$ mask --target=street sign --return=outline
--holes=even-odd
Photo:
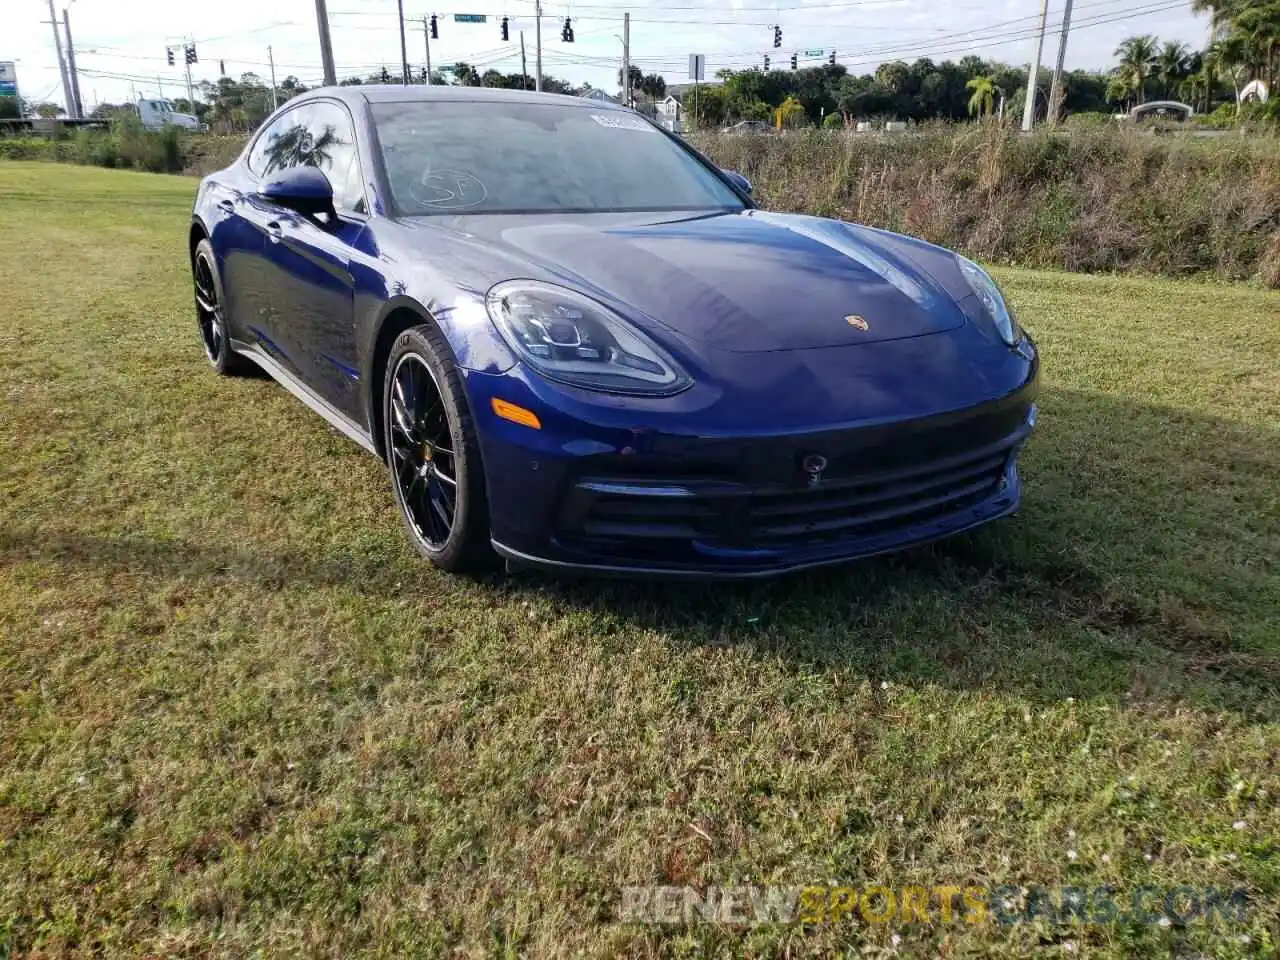
[[[812,58],[821,57],[824,52],[822,49],[812,49],[808,50],[805,50],[803,54],[806,58]]]
[[[13,62],[0,62],[0,96],[10,96],[14,97],[18,96],[18,90],[16,76],[16,64]]]
[[[484,14],[454,14],[454,21],[460,23],[485,23],[487,18]]]
[[[697,54],[691,54],[689,57],[689,79],[700,82],[705,80],[705,55]]]

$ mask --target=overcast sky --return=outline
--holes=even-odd
[[[546,3],[543,12],[544,74],[615,91],[624,9],[632,13],[632,60],[646,72],[661,72],[670,83],[686,81],[688,53],[706,54],[708,77],[721,67],[747,68],[770,54],[774,67],[788,67],[792,52],[800,52],[802,65],[822,62],[803,58],[805,51],[834,51],[852,73],[870,72],[879,61],[927,56],[939,61],[971,54],[1024,65],[1032,55],[1040,0],[818,0],[772,4],[759,0],[648,0],[636,3],[584,0],[580,3]],[[84,103],[128,100],[132,83],[135,94],[154,96],[161,83],[166,96],[180,96],[185,84],[181,65],[167,67],[164,46],[194,37],[200,61],[193,69],[194,80],[217,79],[221,59],[229,76],[251,71],[267,76],[267,46],[273,47],[278,81],[291,73],[310,86],[322,80],[313,0],[77,0],[70,8]],[[407,27],[408,60],[417,70],[424,62],[423,14],[437,13],[441,37],[431,45],[433,67],[465,60],[484,70],[520,71],[520,31],[524,31],[530,73],[534,68],[534,0],[441,0],[437,7],[418,6],[424,0],[405,0],[405,17],[419,19]],[[1117,42],[1134,33],[1152,33],[1199,47],[1206,41],[1208,21],[1191,13],[1188,0],[1076,0],[1067,67],[1108,67]],[[368,72],[384,64],[394,72],[400,60],[395,0],[328,0],[338,76]],[[14,60],[24,97],[62,101],[47,0],[5,0],[6,36],[0,40],[0,60]],[[1050,0],[1050,31],[1043,62],[1052,65],[1064,0]],[[565,16],[573,17],[576,43],[561,43],[560,32]],[[454,23],[455,13],[488,14],[485,24]],[[511,17],[511,42],[501,42],[498,20]],[[784,29],[781,49],[772,48],[772,26],[776,22]],[[59,16],[67,0],[54,0]]]

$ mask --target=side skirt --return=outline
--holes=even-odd
[[[252,360],[282,386],[313,411],[321,416],[333,427],[376,457],[382,458],[367,431],[333,406],[279,365],[269,353],[256,344],[232,339],[230,343],[232,349]]]

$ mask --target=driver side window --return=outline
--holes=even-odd
[[[277,118],[258,139],[248,159],[249,168],[258,176],[268,178],[281,171],[298,166],[313,166],[325,173],[333,189],[335,206],[338,210],[359,214],[367,213],[363,177],[356,147],[354,131],[348,113],[337,104],[321,101],[294,108]]]
[[[295,148],[306,132],[301,109],[293,109],[276,118],[258,138],[248,158],[248,167],[257,176],[265,178],[296,165],[297,152]]]

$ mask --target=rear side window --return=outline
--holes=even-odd
[[[277,145],[283,132],[299,123],[300,110],[294,109],[287,112],[276,118],[262,133],[257,140],[248,158],[248,166],[253,173],[261,177],[265,177],[286,168],[292,164],[282,163],[284,158]]]
[[[319,101],[300,106],[280,116],[258,138],[248,158],[248,166],[258,176],[268,178],[281,171],[297,166],[315,166],[326,174],[333,188],[335,205],[340,210],[362,214],[367,212],[362,175],[351,121],[345,109],[333,103]]]

